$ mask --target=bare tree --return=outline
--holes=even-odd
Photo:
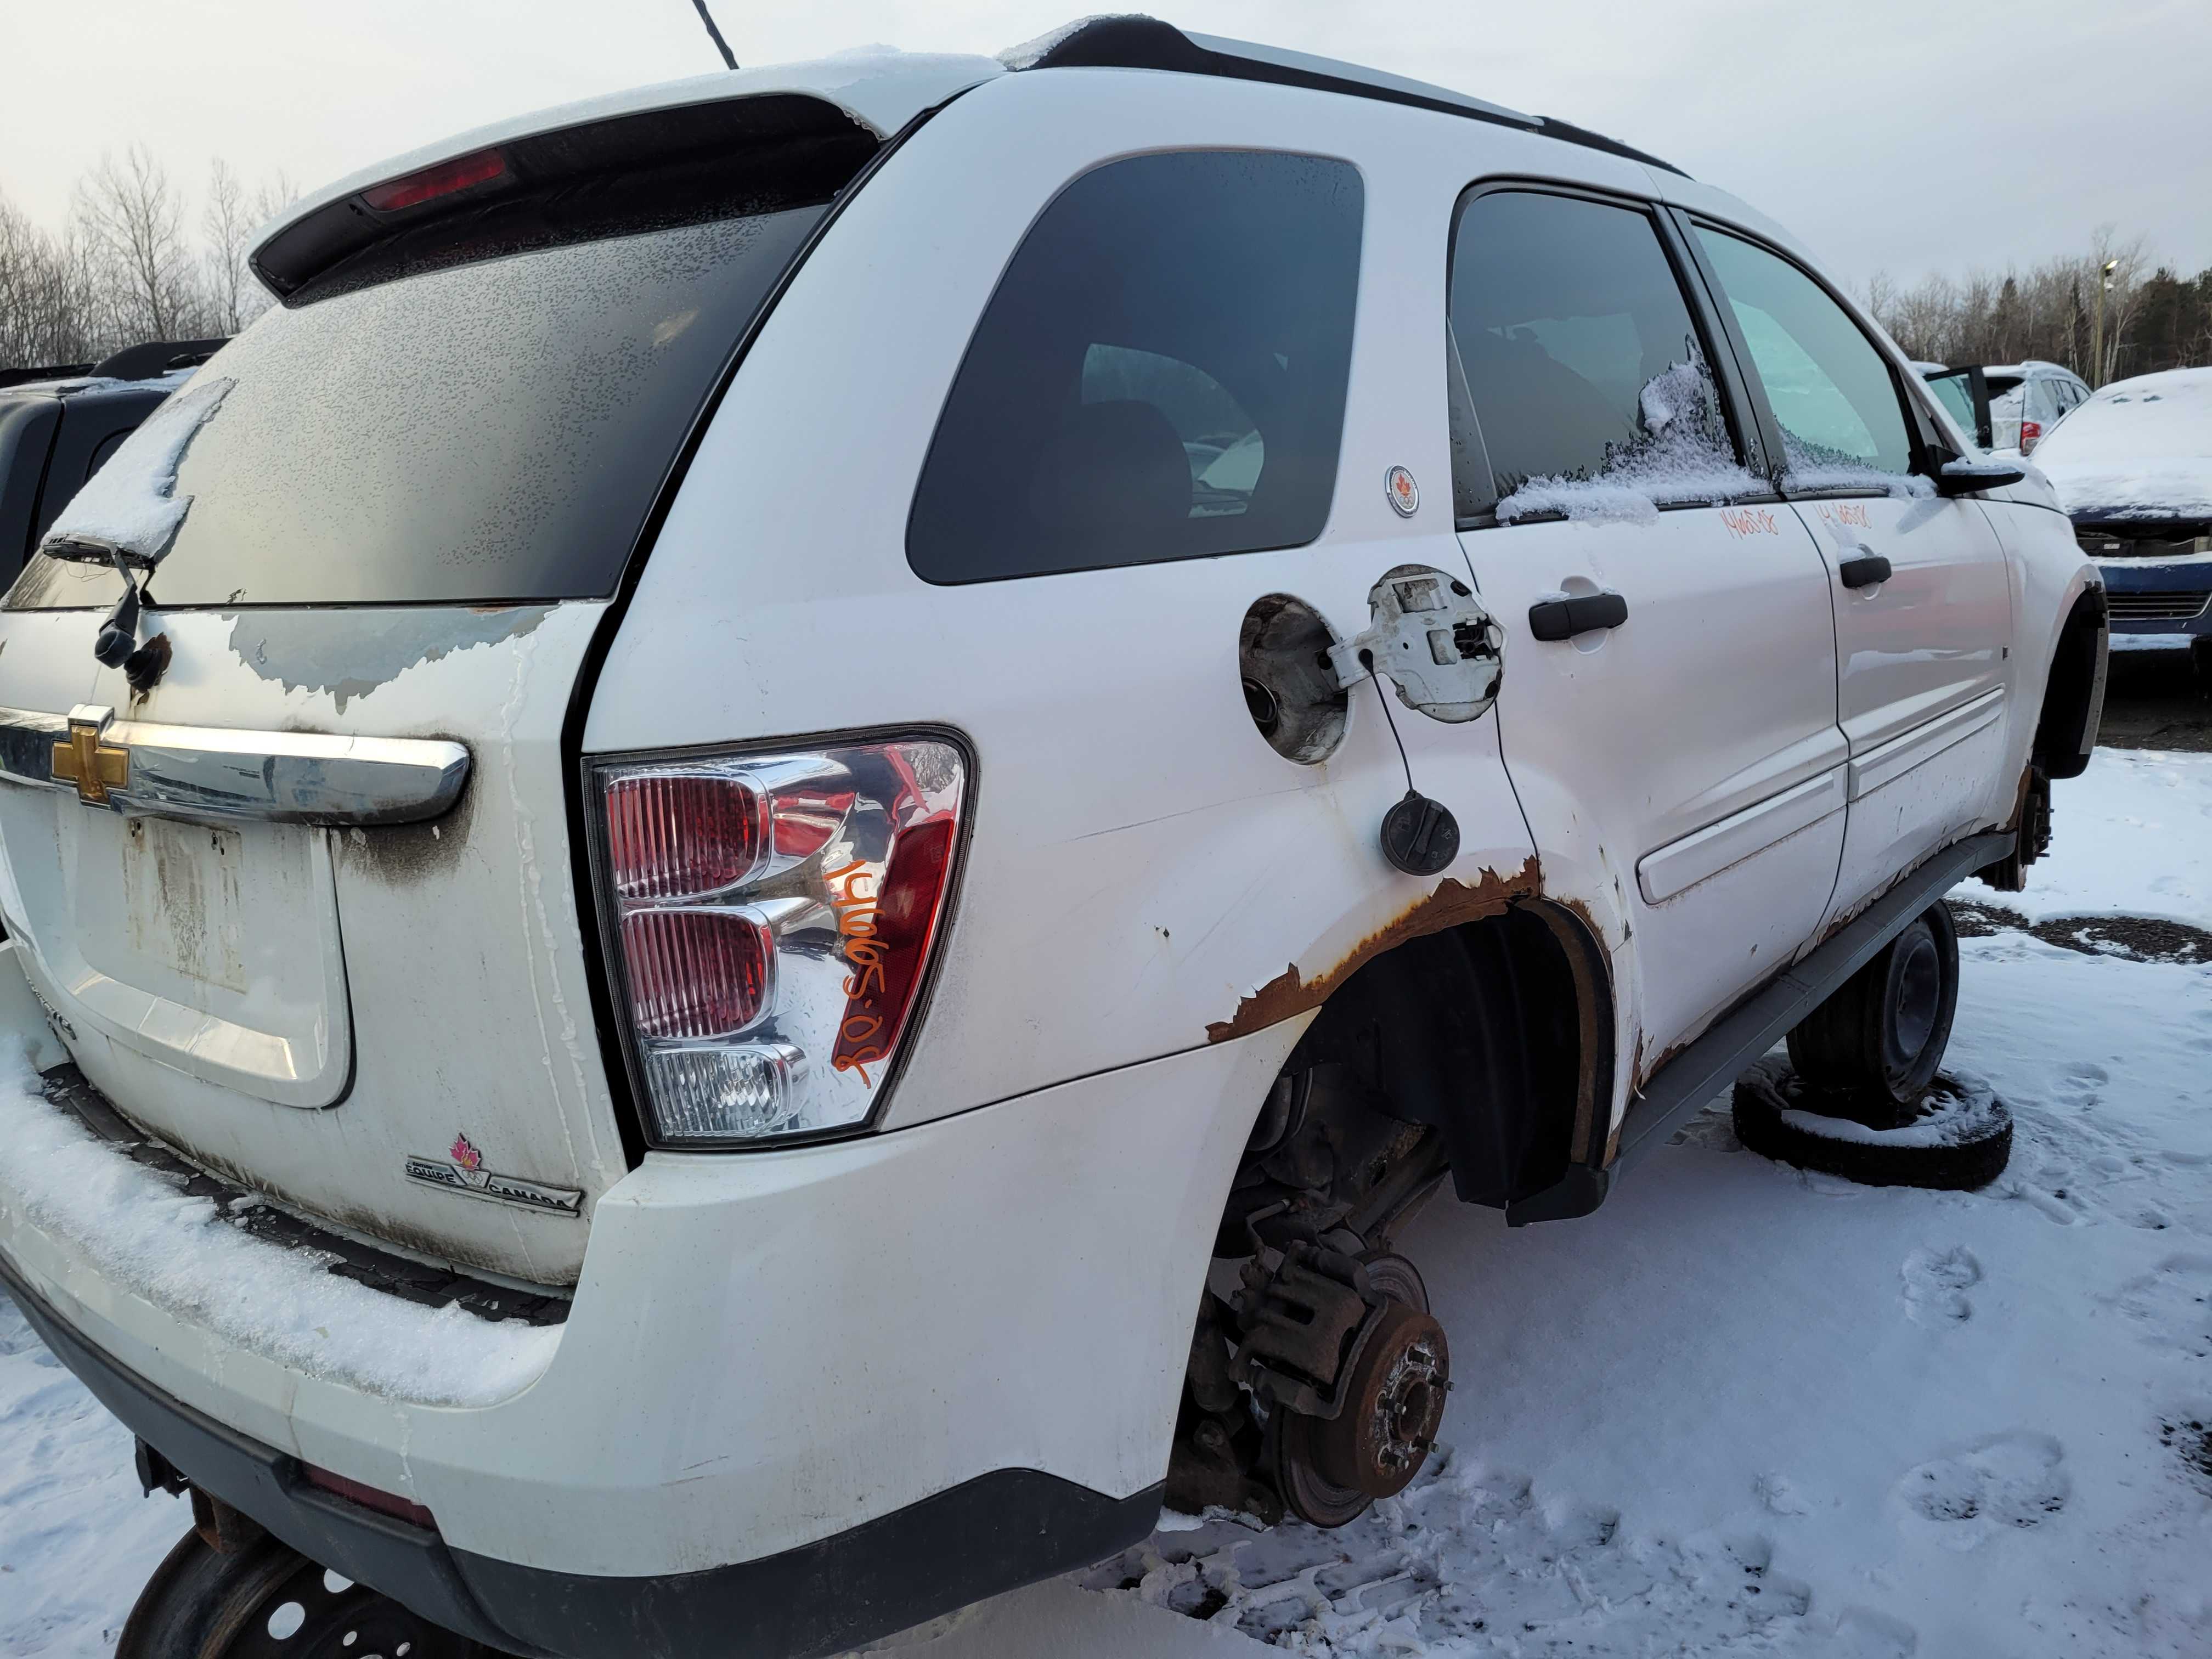
[[[1886,269],[1877,269],[1867,280],[1861,300],[1866,312],[1878,319],[1886,319],[1893,312],[1896,294],[1895,284]]]
[[[300,199],[302,192],[297,185],[283,169],[280,168],[266,176],[253,197],[252,215],[255,228],[265,225]]]
[[[2124,240],[2118,240],[2115,225],[2100,225],[2093,236],[2091,252],[2086,262],[2087,280],[2102,300],[2095,313],[2098,323],[2094,344],[2094,359],[2087,378],[2093,386],[2100,386],[2118,377],[2125,336],[2141,305],[2148,261],[2147,240],[2141,233]]]
[[[89,362],[97,353],[88,319],[94,309],[94,279],[81,244],[46,234],[10,203],[0,196],[0,365],[38,365]]]
[[[183,206],[165,171],[143,145],[132,144],[120,162],[106,153],[89,176],[79,183],[75,198],[75,227],[82,240],[104,269],[115,327],[153,338],[176,338],[200,323],[205,305],[185,237]]]
[[[267,303],[266,295],[255,281],[247,264],[252,232],[258,222],[237,173],[219,157],[211,163],[207,196],[202,216],[204,277],[212,325],[222,333],[234,333]]]

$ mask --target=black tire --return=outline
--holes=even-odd
[[[193,1531],[172,1549],[142,1590],[118,1640],[115,1659],[363,1659],[374,1655],[388,1659],[404,1645],[408,1659],[482,1659],[494,1651],[441,1628],[367,1586],[347,1583],[271,1536],[231,1553],[217,1553]]]
[[[2008,1109],[1984,1083],[1945,1075],[1934,1079],[1911,1121],[1893,1129],[1870,1128],[1854,1116],[1840,1115],[1838,1100],[1780,1062],[1768,1060],[1753,1067],[1735,1086],[1732,1113],[1736,1136],[1747,1149],[1779,1162],[1871,1186],[1905,1186],[1941,1190],[1976,1190],[1993,1182],[2007,1167],[2013,1143],[2013,1121]]]
[[[1955,1015],[1959,975],[1957,931],[1947,904],[1939,902],[1920,915],[1788,1035],[1790,1062],[1809,1083],[1853,1102],[1850,1115],[1875,1129],[1893,1127],[1920,1105],[1941,1066]]]

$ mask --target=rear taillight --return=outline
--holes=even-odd
[[[968,769],[959,749],[942,739],[918,738],[816,748],[804,752],[601,763],[594,771],[603,896],[612,922],[614,967],[637,1081],[658,1145],[705,1147],[859,1127],[867,1121],[908,1037],[944,915],[961,823]]]
[[[2029,453],[2043,434],[2040,422],[2031,420],[2024,420],[2021,422],[2019,447],[2023,455]]]

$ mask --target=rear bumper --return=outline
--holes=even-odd
[[[538,1569],[453,1549],[435,1533],[388,1518],[306,1485],[295,1460],[242,1436],[145,1382],[84,1340],[0,1260],[0,1281],[48,1346],[118,1418],[200,1488],[249,1515],[307,1557],[392,1595],[450,1630],[514,1654],[610,1656],[722,1651],[798,1656],[834,1654],[975,1600],[1091,1563],[1140,1540],[1153,1528],[1161,1500],[1158,1485],[1119,1500],[1035,1470],[996,1470],[860,1527],[769,1558],[694,1572],[633,1578],[590,1577]]]
[[[0,1145],[0,1272],[46,1340],[117,1414],[189,1478],[318,1559],[503,1649],[579,1656],[729,1650],[772,1655],[830,1653],[994,1592],[1107,1555],[1152,1526],[1212,1232],[1252,1115],[1303,1021],[894,1133],[779,1152],[720,1158],[653,1155],[599,1201],[573,1308],[541,1372],[490,1403],[432,1404],[340,1382],[306,1360],[256,1352],[100,1267],[96,1246],[39,1225]],[[437,1517],[435,1533],[408,1527],[304,1485],[302,1462],[413,1500]],[[450,1343],[514,1329],[448,1309],[416,1339]],[[0,1000],[1,1026],[38,1020],[21,992]]]

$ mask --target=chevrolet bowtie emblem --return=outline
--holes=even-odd
[[[68,739],[53,744],[52,772],[56,781],[74,783],[80,800],[90,805],[107,805],[111,790],[127,787],[129,777],[129,751],[126,747],[102,743],[102,736],[114,715],[112,708],[80,705],[69,716]]]

